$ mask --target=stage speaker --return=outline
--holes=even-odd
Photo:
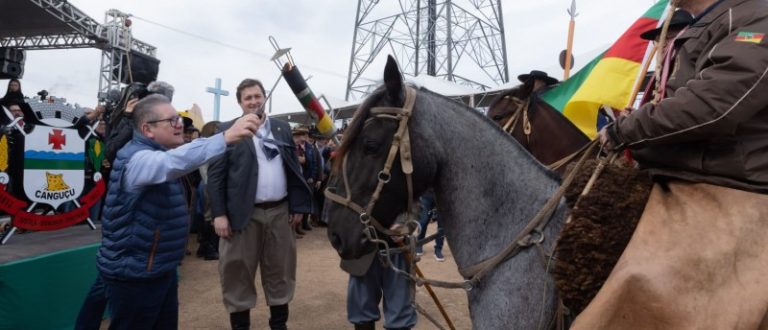
[[[131,51],[130,61],[126,55],[123,55],[122,62],[122,66],[123,70],[122,75],[122,83],[130,83],[132,78],[132,82],[140,82],[147,85],[157,79],[160,61],[156,58],[133,51]]]
[[[21,49],[12,48],[0,47],[0,62],[8,61],[18,63],[22,65],[22,67],[25,62],[25,51]]]
[[[24,65],[20,63],[5,60],[0,63],[0,79],[20,79],[23,77],[24,69]]]

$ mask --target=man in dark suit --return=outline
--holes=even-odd
[[[224,304],[230,315],[232,329],[248,329],[250,325],[250,311],[256,304],[255,274],[261,263],[261,278],[267,303],[270,307],[270,329],[285,329],[288,316],[288,304],[293,298],[296,274],[296,245],[293,227],[299,225],[303,214],[312,212],[311,191],[302,176],[288,122],[267,118],[264,113],[265,91],[260,81],[246,78],[237,88],[236,96],[244,114],[255,113],[262,119],[255,137],[227,147],[226,153],[209,165],[208,189],[215,230],[221,238],[219,248],[220,259],[219,264]],[[230,126],[231,122],[221,124],[220,129],[224,130]]]

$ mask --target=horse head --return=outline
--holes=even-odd
[[[562,160],[576,152],[591,140],[563,115],[533,92],[532,84],[521,84],[503,93],[492,102],[486,115],[516,140],[538,160],[546,165],[561,164],[557,168],[557,172],[561,175],[565,173],[566,166],[562,166]]]
[[[508,131],[511,129],[511,118],[528,104],[532,91],[533,84],[520,84],[505,92],[492,101],[487,112],[487,117],[494,121],[501,127]]]
[[[389,56],[384,73],[384,85],[367,98],[358,109],[352,122],[345,132],[343,141],[333,159],[334,164],[326,192],[326,212],[329,240],[343,259],[355,259],[376,248],[371,236],[384,236],[383,232],[390,228],[397,216],[407,211],[409,206],[426,188],[422,181],[408,183],[410,175],[424,177],[424,171],[435,167],[418,163],[410,154],[411,143],[408,122],[414,109],[415,90],[404,85],[402,76],[394,59]],[[415,168],[422,173],[413,173]]]

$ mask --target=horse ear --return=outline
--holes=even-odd
[[[399,104],[404,99],[403,88],[403,80],[402,75],[398,67],[396,60],[389,54],[387,61],[384,72],[384,79],[387,95],[390,99],[390,100]]]

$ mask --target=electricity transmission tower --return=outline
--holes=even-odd
[[[441,78],[482,90],[508,82],[509,78],[501,4],[500,0],[359,0],[348,75],[346,100],[361,98],[377,86],[382,71],[365,73],[379,56],[393,55],[397,60],[404,74],[415,76],[425,74]]]

